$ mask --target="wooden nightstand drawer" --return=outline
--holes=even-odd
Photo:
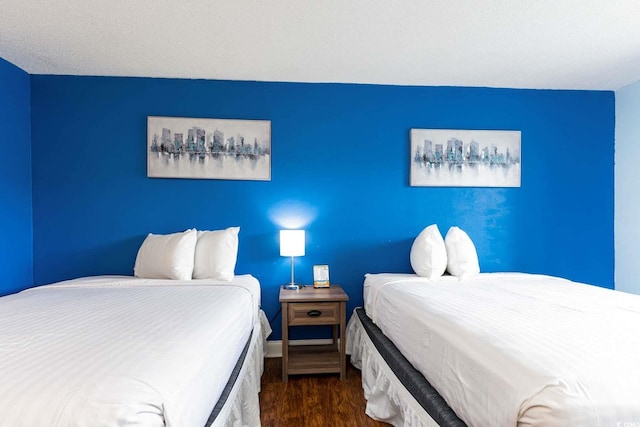
[[[325,302],[321,303],[316,302],[312,303],[288,303],[288,324],[293,326],[300,325],[328,325],[340,323],[340,302]]]

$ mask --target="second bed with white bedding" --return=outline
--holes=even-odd
[[[547,276],[512,273],[485,273],[473,278],[444,277],[430,280],[407,274],[368,274],[364,286],[365,311],[384,333],[441,394],[453,410],[470,426],[559,425],[591,426],[640,424],[640,297]]]
[[[259,282],[251,276],[243,274],[228,282],[206,280],[153,280],[119,276],[84,278],[31,289],[0,299],[0,416],[2,425],[34,427],[80,425],[204,426],[258,320],[260,299]]]

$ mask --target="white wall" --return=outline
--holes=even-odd
[[[616,91],[615,158],[615,203],[614,226],[615,252],[615,289],[633,293],[640,294],[640,141],[640,81]]]

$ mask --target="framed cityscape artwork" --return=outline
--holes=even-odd
[[[521,131],[492,130],[416,129],[411,129],[410,140],[410,186],[466,187],[521,187]]]
[[[241,180],[260,180],[269,181],[271,177],[271,122],[262,120],[245,120],[163,117],[149,116],[147,120],[147,176],[155,178],[187,178]]]

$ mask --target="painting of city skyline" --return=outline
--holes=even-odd
[[[147,176],[155,178],[185,178],[241,180],[262,180],[269,181],[271,177],[271,122],[263,120],[247,120],[215,119],[149,116],[147,120]]]
[[[521,131],[432,129],[411,129],[410,170],[410,186],[467,187],[521,187]]]

